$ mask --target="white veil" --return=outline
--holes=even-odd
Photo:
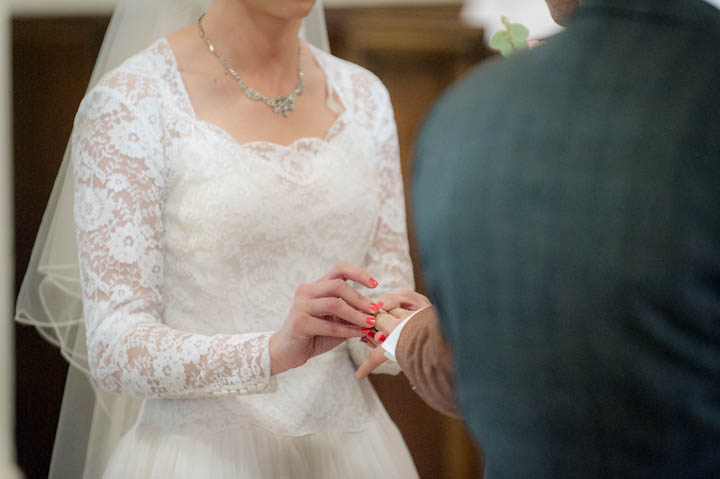
[[[60,348],[61,353],[70,363],[50,469],[50,478],[99,478],[119,439],[136,421],[142,400],[103,392],[95,387],[89,376],[73,214],[73,182],[68,143],[38,234],[17,301],[15,321],[36,327],[41,335]],[[212,0],[119,0],[106,33],[88,88],[92,88],[102,76],[157,39],[194,22],[209,6]],[[316,0],[313,10],[303,23],[301,34],[306,40],[325,51],[329,50],[322,0]]]

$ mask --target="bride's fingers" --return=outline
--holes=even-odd
[[[375,348],[377,345],[377,343],[369,338],[368,336],[364,336],[364,337],[360,339],[362,343],[366,344],[369,348]]]
[[[376,347],[380,344],[377,339],[383,337],[384,340],[383,333],[370,330],[367,335],[361,338],[361,342],[366,344],[372,348]]]
[[[385,356],[384,351],[382,347],[377,347],[368,354],[365,360],[358,369],[355,374],[356,379],[362,379],[366,377],[374,370],[379,366],[387,359]]]
[[[376,319],[348,305],[343,299],[336,297],[324,297],[311,300],[307,303],[307,312],[311,315],[316,317],[331,316],[348,323],[359,326],[363,328],[370,328],[375,325]]]
[[[352,307],[364,313],[371,315],[376,313],[378,309],[371,300],[360,293],[350,286],[343,279],[334,279],[330,280],[322,280],[307,286],[308,297],[313,298],[340,298]]]
[[[361,268],[345,262],[340,262],[327,274],[320,280],[331,280],[335,279],[350,280],[372,289],[378,286],[378,282],[370,275],[370,273]]]
[[[306,336],[322,336],[344,338],[362,337],[367,333],[367,329],[359,328],[355,326],[347,325],[310,316],[304,316],[300,327]]]

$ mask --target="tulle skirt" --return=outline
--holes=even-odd
[[[215,432],[189,433],[172,433],[150,425],[137,424],[121,441],[103,477],[109,479],[300,479],[410,479],[418,476],[406,446],[396,426],[390,419],[373,418],[362,431],[344,431],[326,430],[300,436],[282,436],[258,427],[252,426]]]

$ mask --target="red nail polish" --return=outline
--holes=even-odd
[[[375,336],[375,331],[372,331],[372,330],[366,335],[370,337],[370,338],[374,338]]]
[[[376,322],[376,319],[372,317],[368,317],[367,316],[366,321],[369,326],[374,326]]]
[[[374,278],[370,278],[369,282],[373,287],[377,287],[379,284]]]
[[[385,334],[381,334],[377,339],[377,341],[382,342],[386,339],[386,335]]]
[[[362,334],[367,335],[371,330],[368,328],[362,328],[361,331]]]
[[[384,304],[383,302],[379,302],[377,303],[380,310],[381,308],[382,310],[382,308]]]
[[[373,311],[377,312],[381,309],[380,308],[376,303],[371,303],[371,306],[370,306]]]
[[[368,339],[366,339],[368,338],[363,336],[360,340],[362,342],[368,344],[370,344]]]

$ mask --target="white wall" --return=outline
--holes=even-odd
[[[12,200],[10,129],[9,121],[10,115],[10,101],[9,20],[6,4],[0,0],[0,478],[9,479],[19,477],[15,466],[14,429],[13,358],[14,354],[12,329],[13,293],[14,287],[12,237]]]
[[[111,12],[117,0],[8,0],[11,6],[12,12],[19,15],[42,15],[65,14],[93,14],[98,13],[102,14]],[[462,0],[324,0],[325,6],[330,7],[407,4],[411,3],[422,4],[459,3]]]

